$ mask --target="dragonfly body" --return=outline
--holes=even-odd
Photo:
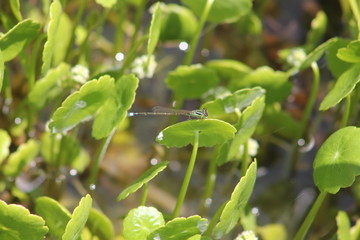
[[[152,112],[132,112],[128,113],[128,115],[129,117],[142,115],[143,116],[149,116],[168,115],[179,115],[188,116],[189,118],[196,119],[204,119],[208,117],[208,113],[206,109],[205,108],[200,110],[182,110],[172,109],[160,107],[154,107]]]

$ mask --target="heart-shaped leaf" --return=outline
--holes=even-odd
[[[51,236],[56,236],[56,237],[61,239],[61,238],[65,231],[66,226],[71,218],[71,215],[69,211],[65,208],[58,202],[55,200],[48,197],[40,197],[36,199],[36,207],[35,209],[36,213],[43,217],[46,223],[46,224],[49,228],[49,232]]]
[[[236,129],[231,125],[225,122],[220,120],[210,119],[204,120],[191,120],[178,123],[170,126],[161,131],[157,137],[157,142],[168,147],[178,147],[178,148],[186,146],[190,144],[194,144],[195,134],[197,132],[199,132],[199,147],[209,147],[213,146],[217,144],[221,144],[225,142],[234,137]]]
[[[252,6],[252,1],[248,0],[214,0],[214,2],[211,9],[207,19],[208,21],[216,23],[228,23],[237,21],[240,17],[244,15],[250,11]],[[197,16],[201,16],[206,4],[207,0],[180,0],[185,4],[193,10]]]
[[[164,225],[165,223],[163,216],[155,207],[149,207],[141,206],[131,210],[125,218],[123,222],[123,235],[126,240],[146,240],[148,235],[153,231],[158,228]]]
[[[4,159],[9,155],[9,147],[11,143],[11,139],[9,135],[5,130],[1,129],[0,130],[0,165]]]
[[[4,201],[0,200],[0,233],[1,239],[22,240],[35,240],[44,239],[48,229],[45,225],[45,221],[41,217],[31,214],[27,209],[20,205],[12,204],[7,205]]]
[[[347,127],[339,130],[332,134],[321,146],[315,157],[314,166],[314,180],[316,185],[321,191],[325,191],[334,194],[338,192],[340,188],[345,188],[351,186],[356,178],[360,173],[360,163],[359,159],[360,153],[360,129],[355,127]]]
[[[352,92],[356,85],[360,80],[360,63],[356,64],[342,74],[336,82],[335,85],[322,101],[319,108],[322,112],[334,106],[338,103],[349,94]]]
[[[216,239],[219,239],[226,234],[230,232],[239,221],[241,214],[251,195],[256,179],[257,164],[255,160],[249,167],[246,173],[246,175],[241,178],[240,181],[235,188],[228,203],[225,206],[221,214],[219,223],[215,226],[214,234]]]
[[[196,235],[204,233],[207,228],[207,219],[195,215],[188,218],[176,218],[168,222],[163,226],[153,231],[147,238],[147,240],[168,239],[175,240],[179,240],[188,239]]]
[[[116,201],[120,201],[124,199],[130,194],[135,192],[145,184],[147,183],[157,175],[157,174],[165,169],[168,163],[169,162],[165,161],[158,164],[149,169],[132,184],[121,192],[118,196]]]
[[[98,239],[107,240],[113,240],[114,238],[114,229],[112,224],[108,217],[107,218],[104,214],[93,208],[92,208],[87,222],[86,225],[89,229],[93,236],[97,236],[100,238]]]
[[[166,81],[168,87],[174,91],[177,96],[185,98],[197,98],[199,97],[210,89],[216,86],[219,81],[215,71],[213,69],[205,67],[199,64],[188,66],[180,66],[175,69],[175,71],[170,72],[168,76],[165,81]]]
[[[353,63],[359,63],[360,61],[360,41],[358,40],[356,40],[349,43],[346,48],[342,48],[338,50],[337,57],[342,60],[346,62]]]

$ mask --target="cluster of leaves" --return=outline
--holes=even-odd
[[[172,217],[168,218],[156,208],[146,206],[147,184],[168,166],[166,160],[149,169],[131,185],[120,193],[117,200],[121,201],[141,188],[145,189],[140,206],[129,211],[123,222],[122,236],[126,239],[224,239],[234,230],[240,239],[256,239],[256,234],[269,239],[275,235],[259,231],[254,216],[247,217],[246,207],[256,182],[257,160],[252,161],[249,151],[251,138],[255,132],[269,134],[275,129],[281,129],[278,134],[295,142],[300,138],[307,138],[307,129],[316,99],[320,77],[317,62],[324,54],[331,72],[337,80],[320,104],[319,111],[326,111],[334,106],[340,109],[342,100],[346,99],[345,107],[339,127],[321,146],[314,161],[314,181],[320,193],[311,210],[295,236],[296,240],[304,237],[327,193],[335,194],[342,188],[351,186],[360,172],[358,143],[360,136],[360,129],[349,125],[359,99],[360,64],[359,41],[334,37],[319,45],[327,25],[326,15],[320,11],[314,20],[306,42],[302,47],[282,50],[279,54],[289,67],[287,71],[277,71],[265,65],[254,69],[239,61],[224,59],[206,61],[202,64],[192,64],[199,40],[206,22],[214,24],[228,24],[252,19],[253,23],[260,23],[259,19],[252,11],[252,0],[182,0],[182,5],[156,2],[152,8],[152,17],[146,34],[140,36],[142,16],[147,5],[145,0],[96,0],[106,12],[100,16],[95,11],[88,14],[83,25],[81,21],[87,1],[79,1],[79,11],[72,22],[65,10],[67,1],[43,1],[43,15],[23,19],[20,9],[20,1],[9,1],[9,12],[0,12],[3,33],[0,36],[0,85],[4,119],[1,123],[0,136],[0,160],[1,166],[0,191],[11,193],[7,201],[0,201],[0,237],[6,239],[39,239],[47,235],[51,238],[66,239],[114,239],[115,234],[112,223],[105,215],[92,207],[92,197],[88,194],[82,198],[72,214],[56,200],[37,192],[46,180],[55,186],[58,179],[50,176],[53,171],[59,177],[63,168],[70,168],[81,174],[90,166],[90,155],[85,149],[77,134],[83,123],[92,120],[91,137],[102,142],[88,173],[88,191],[96,184],[100,163],[115,132],[126,118],[127,112],[133,104],[140,78],[151,77],[154,71],[153,57],[159,42],[186,41],[190,43],[183,64],[168,73],[165,81],[166,85],[173,93],[179,108],[187,100],[196,99],[202,102],[201,108],[206,108],[210,119],[189,120],[171,125],[160,132],[155,140],[161,145],[178,148],[193,145],[192,153]],[[215,151],[210,163],[204,199],[212,198],[217,166],[232,162],[241,164],[241,177],[230,197],[216,212],[211,221],[197,214],[184,218],[178,217],[184,201],[196,160],[198,147],[214,147]],[[291,93],[291,76],[310,67],[314,76],[312,91],[301,121],[294,120],[280,105]],[[124,45],[125,23],[124,13],[129,6],[134,6],[137,10],[126,56],[121,65],[113,68],[91,61],[90,49],[95,48],[114,58]],[[350,235],[350,224],[346,213],[340,211],[337,218],[339,239],[359,238],[360,224],[356,223]],[[19,99],[11,92],[15,74],[11,72],[11,63],[23,66],[26,89],[25,96]],[[32,184],[31,189],[22,188],[17,181],[27,174],[38,160],[45,166],[40,170],[48,172],[36,179],[40,184]],[[121,24],[117,27],[113,46],[100,34],[108,15],[116,12]],[[354,0],[349,2],[356,24],[360,23],[359,7]],[[29,212],[25,207],[10,203],[17,201],[34,203],[36,215]],[[244,232],[240,232],[235,227],[240,223]],[[145,45],[147,54],[140,58]],[[298,153],[298,145],[294,145],[294,153]],[[100,46],[93,46],[94,37]],[[44,115],[48,123],[43,124]],[[276,235],[276,239],[287,238]]]

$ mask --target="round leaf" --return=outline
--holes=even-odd
[[[164,225],[165,223],[163,216],[155,207],[149,207],[141,206],[131,210],[125,218],[123,222],[123,235],[126,240],[145,240],[150,233],[154,230]]]
[[[234,137],[236,130],[233,126],[225,122],[220,120],[210,119],[204,120],[191,120],[178,123],[170,126],[166,128],[158,135],[156,140],[161,144],[165,145],[168,147],[183,147],[190,144],[194,144],[195,132],[198,131],[199,133],[199,147],[210,147],[219,144],[223,143]]]
[[[147,183],[157,175],[157,174],[165,169],[168,163],[169,162],[165,161],[156,165],[149,169],[131,185],[122,191],[117,198],[117,201],[123,200],[124,199],[130,194],[135,192],[145,184]]]
[[[176,218],[166,223],[166,225],[157,229],[150,234],[147,238],[147,240],[168,239],[175,240],[179,240],[188,239],[196,235],[204,233],[207,228],[207,219],[202,218],[199,216],[192,216],[188,218]]]
[[[360,173],[360,163],[359,159],[360,153],[360,129],[355,127],[347,127],[339,130],[332,134],[322,145],[316,155],[314,163],[314,180],[316,185],[321,191],[325,191],[334,194],[338,192],[340,188],[343,188],[351,186],[355,179]]]
[[[86,225],[87,225],[93,236],[97,236],[100,238],[98,239],[107,240],[113,240],[114,238],[114,229],[112,224],[108,217],[106,216],[102,213],[95,209],[91,209],[89,217]]]
[[[203,66],[199,64],[188,66],[181,66],[177,67],[175,71],[170,72],[166,80],[167,86],[174,91],[177,96],[185,98],[197,98],[210,89],[216,86],[219,81],[215,71],[209,68]]]
[[[44,226],[45,222],[41,217],[34,215],[30,214],[28,210],[22,206],[13,204],[7,205],[4,201],[0,200],[0,239],[23,240],[35,240],[44,239],[45,235],[48,231],[48,227]]]
[[[252,4],[252,0],[214,0],[214,2],[211,9],[207,19],[208,21],[216,23],[227,23],[234,22],[244,15],[250,11]],[[182,2],[188,6],[194,11],[197,16],[201,16],[206,4],[207,0],[182,0]]]

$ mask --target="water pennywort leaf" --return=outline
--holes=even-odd
[[[349,43],[346,48],[341,48],[338,50],[337,57],[342,60],[346,62],[353,63],[359,63],[360,61],[360,41],[358,40],[356,40]]]
[[[203,120],[191,120],[178,123],[170,126],[164,129],[157,137],[156,141],[163,145],[167,146],[168,148],[173,147],[178,147],[178,148],[186,146],[190,144],[194,144],[194,140],[195,132],[198,131],[199,133],[199,147],[210,147],[219,144],[223,143],[234,137],[236,130],[233,126],[221,120],[209,119]]]
[[[90,212],[92,204],[92,199],[88,193],[87,195],[80,200],[79,204],[74,210],[70,220],[67,225],[65,231],[63,235],[62,240],[72,240],[79,239],[79,238],[84,227],[88,219]]]
[[[65,231],[66,226],[71,218],[71,215],[69,211],[60,204],[60,203],[53,199],[48,197],[40,197],[36,199],[36,205],[35,209],[36,213],[43,217],[46,223],[46,224],[49,228],[49,232],[51,236],[57,236],[60,240]]]
[[[360,80],[360,63],[356,64],[355,63],[352,67],[342,74],[336,82],[335,85],[326,96],[321,103],[319,108],[322,112],[334,106],[338,103],[349,94],[352,92],[356,85]]]
[[[93,236],[98,236],[99,239],[106,240],[113,240],[114,238],[114,229],[112,224],[108,217],[99,211],[93,208],[92,208],[87,222],[86,225],[89,229]]]
[[[348,187],[352,185],[355,179],[360,173],[360,163],[359,159],[360,153],[360,129],[352,126],[350,127],[346,127],[339,130],[332,134],[321,146],[316,155],[315,160],[313,165],[314,169],[314,180],[317,187],[322,191],[334,194],[338,192],[340,188]]]
[[[156,229],[164,225],[165,223],[162,213],[155,208],[151,207],[140,206],[140,207],[131,210],[125,218],[123,222],[123,235],[126,240],[145,240],[150,233]]]
[[[215,226],[214,234],[216,239],[220,239],[223,236],[231,231],[238,222],[240,218],[241,214],[251,195],[255,182],[256,178],[257,166],[257,161],[252,162],[247,171],[245,176],[242,177],[237,185],[234,190],[229,201],[225,206],[221,215],[219,223]]]
[[[163,226],[153,231],[147,238],[147,240],[167,239],[178,240],[188,239],[196,235],[201,234],[205,232],[207,228],[207,219],[203,218],[199,216],[195,215],[187,218],[176,218],[168,222]]]
[[[30,214],[29,210],[20,205],[12,204],[7,205],[4,201],[0,200],[0,233],[1,239],[22,240],[36,240],[45,238],[45,234],[48,232],[48,228],[45,225],[45,221],[41,217],[31,214]]]
[[[168,161],[166,161],[158,164],[157,164],[149,169],[143,174],[133,183],[119,194],[117,198],[117,201],[120,201],[124,199],[130,194],[135,192],[145,184],[147,183],[155,177],[158,173],[162,171],[167,167]]]
[[[243,63],[235,60],[229,59],[215,59],[217,60],[213,60],[207,61],[205,66],[214,69],[222,80],[228,81],[233,78],[238,78],[252,71],[250,67]]]

